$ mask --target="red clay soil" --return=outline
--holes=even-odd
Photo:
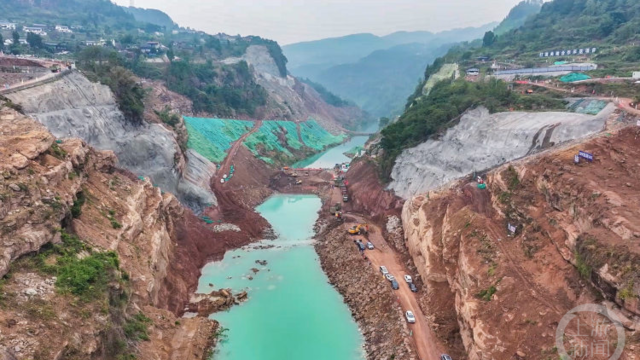
[[[23,67],[39,67],[44,68],[44,67],[41,63],[27,59],[16,58],[8,57],[0,57],[0,67],[22,66]]]
[[[430,290],[421,300],[422,307],[438,328],[452,330],[461,323],[474,352],[468,357],[502,359],[556,358],[554,333],[559,321],[566,312],[582,303],[602,303],[602,297],[624,308],[621,313],[629,318],[640,313],[639,296],[640,227],[635,219],[640,208],[638,165],[640,138],[637,128],[627,128],[611,135],[597,138],[581,144],[513,163],[512,168],[504,166],[487,174],[487,190],[479,190],[474,182],[462,182],[452,189],[411,200],[415,204],[414,215],[406,224],[413,256],[426,279]],[[631,359],[640,339],[628,332],[626,352],[621,359]],[[580,149],[595,154],[595,161],[573,165],[573,157]],[[515,236],[508,236],[506,228],[507,222],[519,226]],[[622,323],[630,328],[635,326],[627,319]]]
[[[404,200],[396,196],[389,191],[385,190],[384,185],[380,182],[375,164],[366,159],[357,159],[352,163],[350,168],[345,177],[349,181],[348,192],[351,197],[351,201],[348,207],[350,211],[363,214],[377,222],[385,222],[384,217],[393,215],[400,216]]]

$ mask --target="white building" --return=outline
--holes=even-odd
[[[14,30],[16,29],[16,25],[17,24],[4,21],[0,21],[0,29],[5,30]]]
[[[23,30],[27,33],[33,33],[42,36],[46,36],[47,34],[44,28],[40,27],[24,27]]]
[[[67,26],[60,25],[56,25],[55,28],[56,31],[62,33],[72,33],[73,31]]]
[[[478,76],[480,74],[480,70],[477,68],[471,68],[467,70],[466,73],[469,76]]]
[[[88,46],[105,46],[106,42],[105,40],[101,39],[99,40],[89,40],[85,41],[85,45]]]

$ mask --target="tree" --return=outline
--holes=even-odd
[[[13,31],[12,36],[14,45],[18,45],[19,44],[20,36],[18,32],[17,31]]]
[[[4,39],[1,33],[0,35],[0,51],[4,51]]]
[[[390,120],[388,117],[381,117],[379,120],[379,126],[381,129],[385,127],[389,124]]]
[[[493,31],[489,31],[485,33],[483,40],[483,46],[488,47],[490,46],[495,42],[496,38],[495,33],[494,35]]]
[[[27,41],[31,48],[34,49],[39,49],[43,47],[43,40],[41,36],[37,34],[29,32],[28,34],[27,32]]]

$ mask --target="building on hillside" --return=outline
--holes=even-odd
[[[478,60],[476,61],[486,62],[491,60],[491,57],[489,56],[480,56],[476,58]]]
[[[45,42],[45,47],[50,50],[57,53],[62,52],[67,52],[71,50],[72,48],[69,44],[63,43],[49,42]]]
[[[55,31],[62,33],[73,33],[73,31],[67,26],[60,25],[56,25],[55,27]]]
[[[106,42],[105,40],[101,39],[99,40],[89,40],[85,41],[85,45],[88,46],[105,46]]]
[[[4,46],[7,47],[11,47],[9,46],[13,45],[13,41],[10,39],[5,39],[4,42]]]
[[[471,69],[467,69],[466,72],[467,76],[478,76],[480,74],[480,70],[477,68],[469,68]]]
[[[16,29],[16,25],[17,24],[6,21],[0,21],[0,29],[5,30],[14,30]]]
[[[23,31],[27,33],[31,33],[42,36],[46,36],[47,34],[44,27],[33,26],[31,27],[25,27],[24,26]]]

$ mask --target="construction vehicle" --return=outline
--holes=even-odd
[[[360,224],[356,225],[347,230],[350,235],[363,235],[368,233],[368,225],[366,224]]]

